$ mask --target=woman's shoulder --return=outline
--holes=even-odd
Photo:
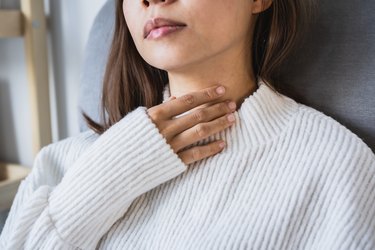
[[[53,152],[61,152],[67,154],[76,154],[83,150],[84,150],[89,146],[96,140],[98,136],[95,132],[91,130],[86,130],[88,131],[81,132],[77,134],[60,140],[47,145],[43,147],[41,151],[46,152],[52,153]]]
[[[366,144],[362,138],[336,119],[313,107],[297,102],[298,106],[298,114],[295,121],[301,127],[303,127],[303,132],[310,140],[314,140],[315,144],[321,149],[334,150],[338,149],[354,157],[360,157],[367,156],[375,165],[375,155],[371,148]]]
[[[88,130],[80,133],[76,135],[68,137],[52,143],[45,146],[39,151],[34,160],[32,172],[36,175],[41,175],[53,178],[57,183],[62,178],[65,173],[75,160],[97,139],[98,135],[92,130]]]

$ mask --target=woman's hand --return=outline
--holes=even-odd
[[[222,85],[223,93],[218,93],[216,89],[220,86],[215,86],[187,94],[178,98],[172,97],[166,102],[153,107],[149,108],[147,112],[151,119],[157,126],[160,132],[185,164],[189,164],[215,154],[221,151],[226,143],[222,141],[218,141],[201,146],[196,146],[180,152],[183,148],[220,131],[225,129],[233,124],[235,119],[232,113],[236,110],[236,106],[235,102],[223,101],[207,107],[197,109],[181,117],[175,118],[175,116],[179,115],[203,104],[216,101],[224,95],[225,89]]]

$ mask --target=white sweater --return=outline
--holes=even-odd
[[[194,145],[199,145],[222,138],[227,142],[227,147],[221,153],[189,165],[184,164],[159,132],[148,116],[145,107],[138,107],[100,136],[90,130],[44,147],[36,157],[31,174],[22,181],[12,206],[0,239],[0,249],[167,249],[320,249],[375,249],[375,156],[367,145],[353,133],[333,119],[314,109],[296,102],[288,97],[274,93],[267,85],[261,83],[257,91],[245,99],[239,110],[235,112],[236,122],[233,126]],[[164,96],[169,97],[169,91],[167,87]]]

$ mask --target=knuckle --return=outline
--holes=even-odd
[[[205,136],[207,132],[207,127],[201,124],[199,125],[197,125],[195,129],[195,132],[199,138],[201,138],[205,137]]]
[[[182,101],[184,104],[188,104],[189,105],[193,104],[195,100],[193,99],[195,99],[193,95],[189,94],[182,96]]]
[[[159,119],[163,116],[163,112],[162,109],[158,108],[157,108],[151,107],[153,108],[148,109],[148,113],[150,117],[154,120],[158,120]]]
[[[147,114],[151,116],[152,114],[153,116],[154,108],[155,107],[152,107],[147,109]]]
[[[212,89],[208,89],[203,92],[204,96],[208,99],[212,99],[216,97],[216,95],[215,91],[212,90]]]
[[[197,148],[193,148],[191,151],[191,156],[193,161],[198,161],[201,157],[201,151]]]
[[[193,118],[196,122],[200,122],[204,121],[205,113],[203,110],[200,110],[198,111],[193,114]]]

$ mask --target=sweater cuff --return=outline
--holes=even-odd
[[[68,242],[83,249],[91,249],[119,218],[123,216],[133,200],[142,194],[179,175],[187,169],[187,167],[169,145],[147,113],[146,107],[141,106],[129,113],[121,120],[110,128],[95,141],[90,148],[81,155],[68,170],[60,183],[50,194],[49,201],[50,215],[59,235]]]

